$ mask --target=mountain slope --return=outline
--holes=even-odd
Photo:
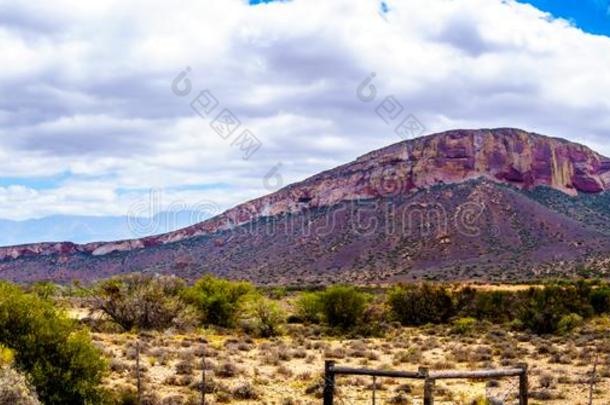
[[[610,235],[610,192],[599,193],[595,194],[582,194],[574,198],[570,198],[558,191],[548,187],[539,187],[532,190],[523,190],[523,193],[528,197],[553,210],[561,213],[583,224],[588,227],[603,233]]]
[[[603,224],[604,210],[597,210],[601,216],[591,223],[574,211],[564,208],[571,199],[587,207],[585,200],[594,196],[604,202],[610,185],[610,160],[581,145],[513,129],[457,130],[399,143],[363,156],[351,163],[319,174],[267,196],[245,203],[214,218],[176,232],[137,240],[83,245],[67,244],[39,244],[0,249],[0,277],[18,281],[28,281],[49,278],[64,282],[74,279],[93,279],[130,271],[174,272],[190,278],[209,272],[229,277],[247,278],[260,283],[302,283],[338,281],[368,282],[395,279],[429,278],[448,279],[472,278],[513,280],[569,272],[585,260],[610,252],[610,240]],[[540,190],[551,189],[555,198],[545,198]]]

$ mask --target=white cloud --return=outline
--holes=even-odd
[[[59,213],[125,215],[133,201],[146,197],[148,188],[166,188],[166,200],[213,200],[224,208],[267,192],[261,178],[280,161],[285,184],[348,161],[364,153],[400,140],[373,110],[383,96],[393,95],[432,132],[457,127],[513,126],[583,142],[609,155],[610,74],[610,38],[590,35],[531,6],[508,0],[388,0],[389,13],[381,14],[378,0],[297,0],[252,6],[241,0],[168,2],[156,1],[95,1],[61,0],[36,4],[28,1],[0,0],[0,48],[4,50],[0,75],[0,178],[20,179],[19,185],[0,187],[0,218],[24,218]],[[223,108],[229,108],[264,144],[248,162],[238,149],[212,131],[208,122],[195,116],[188,104],[203,89],[210,89]],[[171,94],[170,82],[188,65],[194,93],[183,99]],[[374,83],[379,93],[375,103],[365,104],[356,98],[356,88],[371,71],[377,74]],[[32,179],[67,174],[53,187],[38,188]]]

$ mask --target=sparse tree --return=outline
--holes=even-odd
[[[323,318],[329,326],[338,328],[344,330],[348,330],[357,326],[362,319],[366,306],[370,299],[369,295],[359,291],[354,287],[350,286],[337,285],[328,288],[320,293],[320,306]]]
[[[244,314],[255,335],[262,337],[271,337],[281,334],[281,328],[286,318],[284,313],[277,302],[262,296],[258,295],[245,302]]]
[[[157,276],[138,274],[132,274],[126,276],[118,277],[104,281],[94,288],[92,296],[93,311],[100,311],[108,316],[113,321],[128,331],[136,327],[140,329],[161,329],[171,326],[174,319],[178,317],[184,306],[179,296],[185,285],[183,280],[176,277]]]
[[[238,319],[240,311],[245,300],[250,295],[256,292],[253,285],[247,282],[238,282],[217,278],[211,275],[207,275],[196,282],[194,286],[185,290],[183,296],[186,301],[197,309],[202,319],[203,323],[225,327],[233,326]]]

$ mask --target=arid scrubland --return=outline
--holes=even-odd
[[[513,367],[519,363],[528,363],[530,404],[587,404],[592,389],[594,405],[610,403],[610,295],[606,283],[595,281],[529,286],[408,285],[383,288],[360,288],[345,286],[300,290],[282,288],[260,289],[253,285],[206,277],[190,288],[177,278],[136,275],[108,280],[90,287],[57,287],[45,284],[26,287],[27,293],[14,293],[29,304],[40,303],[74,320],[73,331],[88,330],[92,349],[96,349],[106,369],[86,380],[91,394],[108,404],[201,404],[201,391],[206,390],[206,403],[297,404],[321,404],[324,360],[335,360],[338,365],[370,369],[415,371],[422,366],[434,370],[465,370]],[[343,376],[337,377],[336,404],[370,404],[374,392],[377,404],[422,404],[423,384],[420,380]],[[436,404],[515,404],[519,384],[516,378],[497,379],[437,381],[435,392]],[[43,403],[63,403],[40,389],[41,374],[33,381],[29,374],[34,368],[18,352],[35,345],[26,340],[17,348],[2,334],[3,370],[30,388],[26,395],[38,395]],[[0,314],[6,314],[10,302],[0,300]],[[89,403],[85,396],[76,398],[74,403]],[[57,383],[62,379],[53,374],[47,378]],[[91,354],[83,340],[80,351]],[[3,328],[12,326],[0,315]],[[54,339],[54,344],[61,348],[62,339]],[[16,337],[22,330],[11,331]],[[8,392],[7,399],[17,394]]]
[[[423,365],[436,369],[467,369],[504,367],[524,361],[530,365],[530,403],[567,404],[586,404],[592,367],[598,349],[601,353],[594,392],[596,404],[605,404],[610,402],[610,365],[608,361],[608,347],[599,348],[593,336],[599,328],[610,327],[606,320],[588,326],[571,336],[543,338],[523,333],[512,333],[493,327],[485,332],[457,336],[448,332],[448,327],[438,326],[395,329],[385,338],[344,339],[320,336],[315,328],[289,327],[290,336],[268,339],[255,339],[245,336],[206,334],[143,333],[140,337],[142,347],[141,366],[146,403],[177,404],[200,403],[200,387],[204,352],[209,403],[321,404],[323,363],[325,359],[334,359],[341,365],[379,369],[414,370]],[[111,372],[106,384],[118,392],[134,393],[136,388],[135,367],[135,349],[136,335],[95,333],[93,338],[111,360]],[[518,391],[515,378],[484,382],[460,380],[437,384],[437,403],[448,404],[486,403],[483,398],[506,398],[506,403],[513,403]],[[382,404],[421,404],[423,389],[420,381],[392,379],[377,379],[377,400]],[[337,404],[371,404],[373,380],[369,377],[338,377]]]

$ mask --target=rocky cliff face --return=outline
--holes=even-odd
[[[124,252],[168,244],[233,228],[263,217],[272,217],[289,213],[295,214],[318,208],[333,206],[344,201],[397,196],[436,185],[460,183],[478,178],[509,184],[525,190],[545,185],[570,195],[581,193],[600,193],[610,189],[610,160],[581,145],[555,138],[551,138],[514,129],[495,129],[491,130],[454,130],[400,143],[366,154],[353,162],[319,174],[267,196],[242,204],[214,218],[184,229],[163,235],[135,240],[81,245],[66,243],[39,244],[0,248],[0,261],[25,257],[57,255],[64,256],[83,254],[97,257],[116,252]]]

